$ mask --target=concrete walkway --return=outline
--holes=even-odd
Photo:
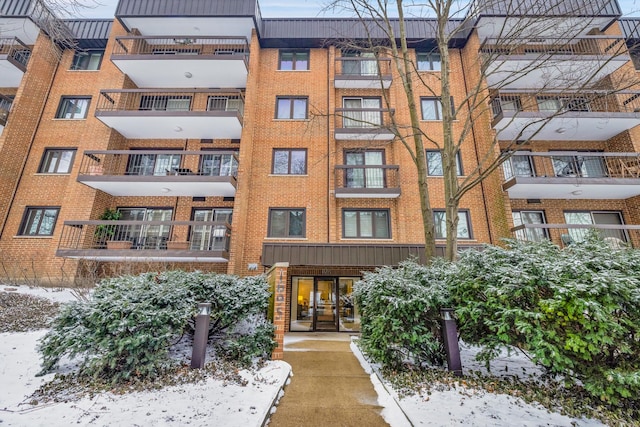
[[[276,427],[325,426],[366,427],[389,426],[380,415],[382,409],[377,402],[377,395],[371,383],[369,375],[365,373],[360,364],[350,349],[350,338],[349,334],[327,333],[306,334],[302,333],[288,333],[285,337],[284,360],[292,366],[293,376],[290,383],[285,389],[285,394],[270,421],[270,426]]]

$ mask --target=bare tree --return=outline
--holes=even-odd
[[[392,116],[391,125],[396,137],[410,153],[417,171],[426,247],[427,260],[434,254],[435,242],[433,211],[430,205],[425,156],[425,142],[441,151],[446,223],[446,259],[454,260],[457,253],[458,210],[462,197],[492,174],[519,148],[543,136],[549,124],[571,111],[583,111],[593,104],[606,105],[604,111],[619,111],[614,108],[634,102],[638,95],[627,91],[639,84],[635,71],[618,67],[628,50],[622,37],[606,36],[601,30],[617,5],[606,0],[591,2],[572,0],[489,0],[470,2],[449,0],[332,0],[324,10],[341,10],[357,16],[366,35],[365,40],[341,41],[342,45],[364,45],[373,51],[386,50],[392,57],[395,71],[400,79],[409,109],[409,119]],[[428,26],[436,41],[441,68],[436,85],[420,73],[408,39],[407,22],[416,17],[424,18],[423,25]],[[421,127],[416,95],[426,90],[427,95],[439,99],[443,138],[433,138]],[[457,103],[457,109],[452,105],[451,80],[452,55],[459,55],[465,69],[465,97]],[[476,167],[463,177],[458,176],[457,160],[461,146],[465,143],[474,143],[478,161]],[[465,61],[454,42],[462,38],[479,43],[478,54],[472,61],[467,54]],[[473,133],[483,123],[490,123],[492,119],[500,118],[498,127],[489,140],[479,141]],[[570,67],[567,57],[590,54],[581,67]],[[525,111],[543,111],[537,104],[540,100],[549,99],[543,114],[527,115]],[[527,59],[514,66],[513,55],[524,55]],[[501,17],[477,21],[480,15]],[[386,91],[383,97],[391,109]]]

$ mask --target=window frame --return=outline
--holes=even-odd
[[[18,232],[18,236],[27,237],[52,237],[55,232],[55,230],[61,207],[59,206],[26,206],[20,224]],[[42,225],[42,220],[44,217],[44,212],[47,210],[55,210],[56,212],[54,221],[50,233],[46,234],[40,233],[40,229]],[[30,214],[30,212],[39,210],[42,211],[42,216],[37,226],[37,232],[34,234],[28,234],[27,231],[28,221]]]
[[[390,209],[355,208],[342,208],[341,214],[342,228],[342,239],[357,239],[380,240],[388,240],[392,239],[391,218],[391,214]],[[376,235],[375,221],[372,218],[372,236],[361,236],[361,223],[360,214],[363,212],[370,212],[374,213],[378,212],[382,212],[386,213],[388,235],[385,237],[381,237]],[[356,236],[346,236],[346,228],[345,213],[352,212],[357,213],[357,229]]]
[[[99,71],[101,67],[101,64],[105,55],[105,49],[87,49],[85,50],[75,50],[69,70],[72,71]],[[100,52],[100,58],[97,64],[97,68],[78,68],[80,58],[84,57],[88,57],[87,65],[91,64],[91,57]]]
[[[38,169],[38,174],[57,174],[66,175],[71,173],[75,159],[77,148],[55,148],[51,147],[49,148],[45,148]],[[69,162],[69,167],[67,171],[61,172],[57,170],[59,166],[56,166],[56,170],[52,172],[46,170],[51,163],[49,158],[51,154],[56,152],[60,153],[65,152],[71,152],[71,158]],[[57,163],[60,164],[60,158],[58,158]]]
[[[271,174],[281,176],[303,176],[308,174],[308,150],[305,148],[273,148],[272,153],[272,163]],[[293,173],[292,170],[292,160],[291,162],[293,152],[304,152],[304,169],[303,173]],[[275,171],[276,163],[276,152],[288,152],[287,169],[287,173],[280,173]]]
[[[421,117],[421,121],[442,121],[443,109],[442,101],[440,97],[420,97]],[[432,110],[436,113],[436,118],[425,118],[425,113],[424,104],[424,102],[428,101],[432,101],[435,108]],[[452,113],[454,113],[455,109],[453,102],[453,96],[451,98]]]
[[[56,112],[55,119],[68,120],[85,120],[88,116],[89,111],[91,104],[92,96],[85,96],[81,95],[77,96],[71,95],[64,95],[61,96],[58,108]],[[87,102],[83,117],[77,117],[74,115],[71,117],[64,117],[66,114],[66,107],[70,101],[86,100]]]
[[[281,208],[277,207],[275,208],[269,208],[268,215],[267,236],[268,238],[283,239],[306,239],[306,208]],[[286,234],[282,236],[272,235],[272,214],[275,212],[286,212],[288,213],[298,211],[302,212],[302,236],[291,235],[290,225],[290,216],[287,214],[285,224]]]
[[[310,67],[310,49],[302,49],[298,50],[294,49],[280,49],[278,55],[278,71],[309,71]],[[291,69],[282,68],[282,54],[292,54],[291,63]],[[297,68],[298,62],[304,62],[297,59],[297,54],[306,54],[306,68]]]
[[[288,121],[297,120],[308,120],[309,103],[307,96],[288,96],[276,96],[275,115],[275,120],[290,120]],[[305,100],[305,114],[303,118],[294,117],[295,108],[294,110],[295,100]],[[287,100],[290,102],[289,109],[289,113],[288,117],[279,117],[279,106],[281,100]]]
[[[438,50],[435,51],[425,52],[416,51],[416,67],[418,71],[428,71],[441,72],[441,56]],[[428,63],[428,68],[421,68],[420,65],[421,63],[424,64]],[[438,69],[434,68],[434,64],[438,63]],[[434,61],[434,56],[437,56],[438,61]]]
[[[426,149],[425,157],[426,165],[427,176],[441,177],[444,174],[442,160],[442,150]],[[440,167],[442,171],[442,174],[431,174],[429,166],[429,153],[440,153]],[[456,168],[457,168],[456,172],[457,176],[464,176],[463,171],[464,171],[463,167],[461,153],[459,149],[456,154]]]
[[[464,214],[466,221],[468,233],[468,237],[463,237],[457,236],[458,240],[474,240],[470,213],[470,209],[458,209],[458,215],[459,219],[458,224],[460,224],[461,214]],[[444,216],[443,220],[446,221],[446,211],[445,209],[434,209],[433,212],[434,225],[441,221],[437,221],[436,215],[442,214]],[[445,235],[439,235],[439,230],[437,226],[434,227],[434,233],[436,239],[442,240],[446,239],[446,222],[445,223]],[[459,231],[459,225],[458,228]]]
[[[540,224],[547,224],[546,214],[544,209],[516,209],[512,211],[512,219],[514,227],[526,224],[535,224],[537,223],[525,222],[522,219],[522,214],[540,214],[542,221]],[[537,237],[550,240],[549,229],[545,228],[535,229],[526,229],[516,231],[516,236],[519,240],[534,241],[542,241],[534,239]],[[519,216],[518,220],[521,224],[516,224],[516,215]],[[538,236],[534,235],[538,233]]]

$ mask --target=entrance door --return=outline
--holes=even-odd
[[[312,307],[313,319],[313,331],[330,331],[334,332],[338,330],[337,321],[337,308],[336,303],[338,299],[336,291],[336,278],[323,278],[321,277],[314,280],[314,291],[310,296],[310,307]]]

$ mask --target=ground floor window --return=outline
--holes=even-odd
[[[290,331],[321,331],[326,332],[333,331],[360,332],[360,315],[353,301],[353,284],[361,278],[357,277],[294,277],[292,279]]]

